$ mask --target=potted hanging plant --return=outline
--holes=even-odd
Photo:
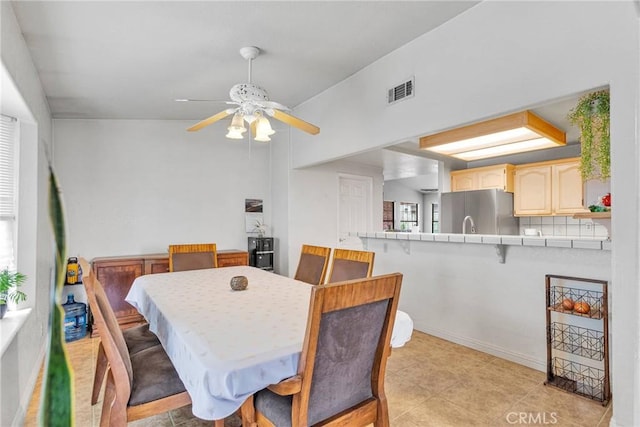
[[[17,272],[10,272],[8,268],[6,268],[0,272],[0,319],[4,318],[7,308],[7,302],[10,301],[17,303],[26,300],[26,294],[17,288],[22,285],[27,278],[24,274]]]
[[[581,172],[583,181],[596,178],[603,180],[610,177],[610,98],[608,90],[601,90],[582,96],[575,107],[570,112],[567,117],[570,122],[580,128],[581,156]]]

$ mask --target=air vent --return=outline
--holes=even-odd
[[[411,77],[411,79],[388,90],[388,103],[392,104],[399,101],[414,96],[415,77]]]
[[[430,193],[436,193],[440,190],[437,188],[424,188],[419,190],[420,192],[425,194]]]

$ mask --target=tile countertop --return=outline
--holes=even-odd
[[[547,247],[604,250],[611,250],[611,241],[605,238],[549,236],[498,235],[433,233],[357,232],[350,232],[349,235],[364,238],[369,238],[399,240],[405,240],[458,243],[482,244],[522,246]]]

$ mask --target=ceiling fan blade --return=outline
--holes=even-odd
[[[176,102],[202,102],[221,103],[226,103],[229,101],[225,100],[203,99],[180,98],[179,98],[173,100]]]
[[[287,111],[291,111],[289,110],[291,109],[284,105],[274,101],[261,101],[260,103],[267,109],[275,109]]]
[[[223,119],[233,113],[235,111],[232,109],[228,109],[220,112],[210,117],[199,122],[186,130],[191,131],[197,131],[204,127],[214,123],[219,120]]]
[[[318,134],[320,132],[320,128],[312,124],[302,120],[296,117],[278,110],[273,110],[270,109],[266,110],[267,114],[280,121],[290,125],[308,133],[314,135]]]

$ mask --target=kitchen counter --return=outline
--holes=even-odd
[[[551,236],[496,235],[444,233],[372,232],[350,232],[349,236],[356,236],[362,238],[417,241],[451,243],[462,243],[496,245],[523,246],[565,248],[603,250],[611,251],[611,241],[604,238]]]

